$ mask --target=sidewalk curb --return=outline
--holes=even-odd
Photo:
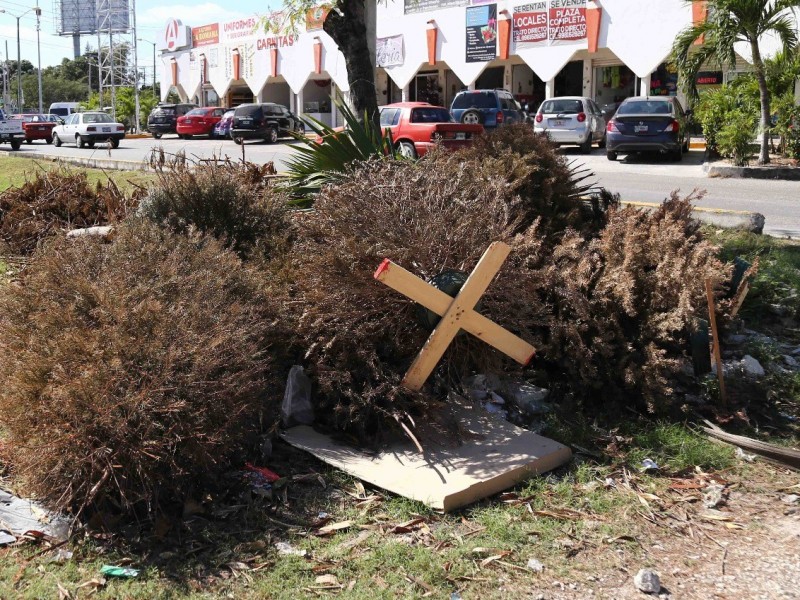
[[[740,229],[751,232],[761,234],[765,224],[765,218],[763,214],[756,212],[693,206],[693,215],[701,222],[714,225],[725,228]],[[623,201],[623,204],[651,210],[658,208],[662,204],[653,202]]]
[[[110,170],[131,171],[141,171],[152,172],[153,170],[143,161],[116,160],[116,159],[92,157],[79,157],[42,154],[37,152],[30,152],[23,150],[16,151],[0,150],[0,155],[53,162],[57,162],[84,167]]]
[[[703,170],[707,175],[707,177],[759,179],[796,181],[800,181],[800,167],[739,167],[723,165],[716,165],[712,163],[703,162]]]

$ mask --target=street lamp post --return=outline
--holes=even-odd
[[[4,9],[0,9],[0,13],[5,13],[15,18],[17,22],[17,48],[18,52],[17,69],[17,103],[16,110],[21,113],[22,109],[21,72],[21,60],[20,37],[20,19],[29,13],[38,10],[35,8],[31,8],[17,16]]]
[[[38,67],[37,72],[38,94],[38,105],[39,113],[43,114],[42,83],[41,54],[40,43],[40,25],[41,9],[38,5],[38,0],[37,0],[37,4],[34,9],[37,21],[37,55]]]
[[[156,50],[157,44],[148,40],[145,40],[141,38],[137,38],[137,41],[147,42],[153,46],[153,82],[152,86],[154,97],[155,95],[156,73]]]

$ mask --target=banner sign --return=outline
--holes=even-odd
[[[197,47],[215,44],[219,44],[219,24],[217,23],[196,27],[191,29],[192,42],[192,46],[196,48]]]
[[[321,7],[317,7],[311,8],[306,11],[306,31],[314,31],[323,29],[324,21],[329,11],[329,8]]]
[[[586,0],[550,0],[549,23],[549,37],[551,45],[573,42],[586,39],[587,35],[586,10]]]
[[[548,33],[549,29],[548,18],[548,9],[546,0],[542,0],[514,8],[513,19],[513,39],[514,43],[523,47],[546,44],[548,40]]]
[[[721,85],[723,82],[723,71],[701,71],[697,73],[696,80],[696,85]]]
[[[404,64],[404,38],[403,34],[389,37],[376,39],[376,65],[379,67],[399,66]]]
[[[497,29],[497,4],[484,5],[466,8],[466,63],[481,62],[487,62],[496,59]]]
[[[514,8],[513,19],[513,39],[517,48],[527,48],[548,45],[572,44],[587,40],[586,6],[587,0],[538,0]]]
[[[468,0],[404,0],[404,13],[409,14],[434,11],[440,9],[454,7],[461,7],[468,3]]]

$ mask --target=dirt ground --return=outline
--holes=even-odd
[[[571,571],[578,574],[568,578],[548,578],[531,591],[531,597],[552,600],[587,598],[625,599],[655,597],[641,592],[634,587],[633,579],[639,568],[650,568],[659,573],[662,589],[658,597],[693,600],[779,600],[800,598],[800,502],[790,496],[800,493],[800,476],[794,472],[768,466],[752,469],[752,479],[743,478],[726,482],[727,497],[718,509],[705,509],[700,490],[670,490],[648,515],[650,520],[640,518],[636,540],[640,551],[632,552],[610,546],[596,547],[572,560]]]

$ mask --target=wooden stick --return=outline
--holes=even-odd
[[[706,427],[703,427],[703,431],[711,437],[756,453],[769,459],[792,467],[796,469],[800,469],[800,450],[775,445],[743,436],[728,433],[706,420]]]
[[[453,302],[453,298],[400,266],[387,259],[379,266],[374,276],[378,280],[440,316],[444,315]],[[520,338],[474,310],[464,311],[460,324],[461,328],[507,355],[522,365],[527,365],[535,354],[535,348]]]
[[[727,409],[727,402],[725,390],[723,371],[718,332],[716,323],[714,297],[712,284],[710,279],[706,279],[705,283],[709,313],[709,320],[712,332],[713,348],[713,355],[716,363],[718,379],[719,380],[721,405]]]
[[[745,281],[741,285],[734,299],[734,305],[730,315],[733,319],[740,309],[749,291],[750,283]]]
[[[464,312],[472,310],[491,282],[510,252],[510,246],[501,242],[494,242],[487,249],[434,330],[404,377],[402,384],[411,390],[420,390],[453,339],[461,328]]]

